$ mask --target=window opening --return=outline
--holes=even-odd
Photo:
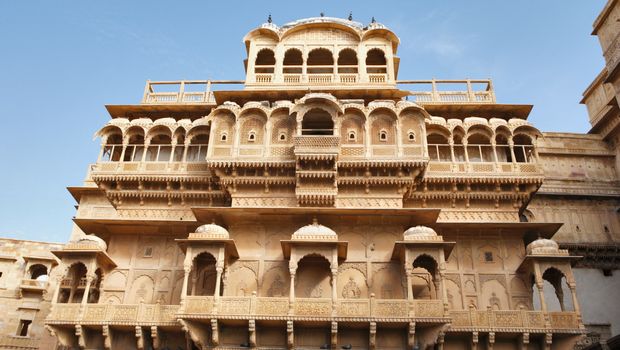
[[[29,325],[30,326],[32,322],[32,320],[20,320],[18,329],[16,335],[19,336],[25,337],[28,336]]]

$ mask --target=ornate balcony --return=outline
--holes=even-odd
[[[48,282],[46,281],[42,281],[34,279],[29,279],[23,278],[20,284],[20,289],[21,291],[42,292],[46,290],[48,286]]]
[[[190,105],[194,104],[215,105],[216,103],[212,89],[213,85],[232,84],[243,84],[243,81],[227,81],[198,80],[194,81],[147,81],[142,100],[142,104],[152,105],[181,104]],[[169,91],[156,91],[157,89],[167,90]]]
[[[80,304],[55,304],[46,320],[46,324],[85,324],[94,325],[103,324],[132,325],[144,324],[147,325],[177,325],[176,316],[179,306],[175,305],[146,304],[128,305],[96,304],[88,304],[82,309]]]
[[[377,299],[373,297],[369,299],[339,299],[334,306],[331,298],[296,298],[291,308],[289,298],[251,297],[220,297],[218,301],[212,296],[187,296],[185,300],[185,308],[180,310],[180,317],[190,319],[241,316],[252,319],[278,319],[282,320],[295,319],[331,320],[331,319],[380,320],[388,322],[401,322],[406,319],[415,318],[434,320],[439,322],[444,320],[443,302],[439,300],[417,300],[410,302],[406,300],[390,299]]]
[[[573,312],[551,312],[545,313],[541,311],[515,310],[494,310],[480,311],[476,310],[462,311],[453,311],[449,311],[452,319],[452,326],[451,331],[470,331],[473,329],[485,328],[495,331],[505,331],[509,330],[526,332],[535,329],[551,329],[555,332],[560,332],[577,333],[581,332],[577,313]]]

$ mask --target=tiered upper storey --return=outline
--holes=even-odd
[[[279,27],[269,21],[245,36],[247,53],[245,81],[207,81],[147,82],[141,105],[106,106],[113,118],[98,134],[103,140],[102,153],[90,176],[117,209],[141,206],[146,202],[164,201],[170,209],[207,206],[268,207],[408,208],[446,208],[445,212],[477,209],[479,220],[490,219],[489,210],[503,213],[497,217],[512,221],[518,220],[518,212],[542,183],[542,172],[537,160],[536,140],[540,133],[526,121],[531,106],[496,104],[491,80],[397,81],[399,61],[395,54],[400,40],[386,27],[374,21],[365,27],[351,20],[326,17],[299,20]],[[225,89],[226,84],[244,84],[243,89]],[[169,86],[167,91],[157,91],[163,86]]]

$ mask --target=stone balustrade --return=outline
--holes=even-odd
[[[460,176],[464,174],[491,174],[495,176],[504,176],[517,175],[522,176],[525,174],[529,175],[542,176],[543,174],[543,170],[541,165],[537,163],[497,162],[444,162],[430,161],[428,167],[429,175],[448,175],[457,174]]]
[[[176,305],[146,304],[125,304],[121,305],[107,304],[87,304],[83,306],[79,304],[55,304],[46,321],[49,324],[102,324],[135,325],[141,324],[150,325],[177,325],[176,314],[180,306]]]
[[[476,328],[501,329],[539,329],[550,328],[556,330],[576,330],[580,328],[578,316],[575,312],[549,312],[546,314],[541,311],[515,310],[494,310],[480,311],[476,310],[462,311],[451,310],[449,314],[452,320],[452,330]]]
[[[40,339],[36,338],[29,337],[9,336],[0,336],[0,349],[20,349],[24,350],[29,349],[39,349]]]

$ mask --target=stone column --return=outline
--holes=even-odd
[[[170,154],[169,163],[172,163],[174,161],[175,151],[177,145],[177,141],[175,140],[174,139],[171,143],[171,149]]]
[[[582,322],[581,318],[579,302],[577,297],[576,290],[576,285],[574,281],[572,281],[568,283],[568,284],[571,294],[573,305],[574,311],[577,315],[577,317],[579,321],[580,327]]]
[[[184,264],[184,278],[182,286],[181,297],[181,305],[184,310],[185,304],[185,300],[187,295],[188,285],[189,275],[191,271],[191,264]]]
[[[145,162],[147,153],[150,145],[150,139],[146,139],[145,141],[144,148],[141,161],[143,163]]]
[[[414,300],[413,294],[412,281],[412,274],[413,268],[408,266],[408,263],[405,268],[407,284],[407,298],[410,302]]]
[[[403,152],[402,139],[402,133],[400,119],[397,119],[396,122],[396,132],[397,150],[397,155],[400,157],[402,157]]]
[[[65,274],[62,274],[57,276],[53,279],[56,281],[56,286],[55,286],[51,302],[52,305],[55,305],[58,301],[60,291],[62,282],[63,279]]]
[[[337,268],[333,268],[331,269],[332,279],[332,314],[336,316],[337,308],[337,304],[338,300],[337,295],[337,282],[338,270]]]
[[[122,149],[120,157],[119,162],[123,162],[125,157],[126,151],[128,144],[128,140],[123,140]]]
[[[491,144],[492,148],[492,150],[495,164],[496,163],[498,163],[497,147],[495,140],[492,140]]]
[[[182,158],[182,162],[185,163],[187,160],[187,155],[189,147],[191,143],[191,141],[189,138],[185,140],[184,145],[185,146],[184,149]]]
[[[508,140],[509,146],[513,164],[514,163],[516,163],[516,159],[514,149],[514,143],[512,139],[512,138]]]
[[[463,137],[462,143],[464,152],[465,162],[468,163],[469,163],[468,149],[467,148],[468,143],[466,139],[464,138]]]
[[[289,269],[290,278],[289,295],[289,313],[292,314],[294,309],[295,295],[295,283],[296,267],[294,266],[290,266]]]
[[[454,143],[454,140],[451,138],[450,137],[449,144],[451,156],[451,160],[453,164],[455,161]]]

